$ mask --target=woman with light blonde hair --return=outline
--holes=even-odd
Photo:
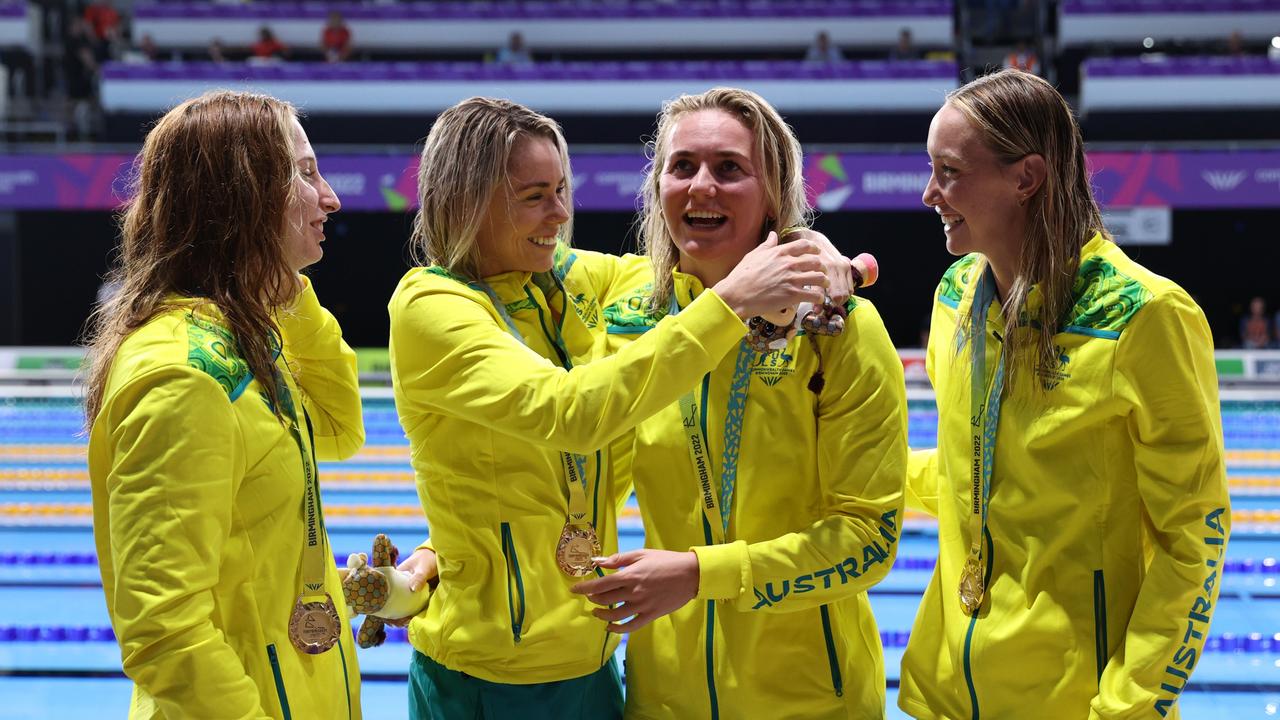
[[[135,683],[129,717],[360,718],[359,674],[345,605],[319,505],[316,461],[349,458],[364,441],[355,357],[333,316],[320,306],[310,279],[299,273],[323,256],[324,222],[341,204],[324,177],[292,105],[264,95],[216,90],[182,103],[165,114],[147,135],[137,161],[135,192],[121,218],[121,246],[110,280],[120,288],[90,319],[86,397],[95,540],[109,615],[121,650],[124,672]]]
[[[926,362],[939,410],[938,447],[912,453],[907,504],[938,516],[939,560],[923,599],[903,661],[898,705],[916,718],[1052,718],[1178,717],[1177,702],[1207,638],[1230,520],[1211,333],[1202,312],[1182,288],[1135,263],[1109,238],[1092,194],[1081,134],[1065,100],[1048,82],[1026,72],[1007,70],[973,81],[952,93],[932,121],[927,145],[934,171],[922,199],[942,219],[948,252],[962,256],[944,275],[936,293]]]
[[[630,452],[647,548],[611,556],[598,565],[621,570],[573,588],[591,599],[612,632],[627,632],[628,718],[882,717],[886,706],[882,651],[866,591],[886,575],[896,554],[906,457],[906,406],[902,366],[873,304],[857,297],[844,305],[847,322],[840,336],[819,336],[807,329],[762,352],[744,340],[701,378],[680,388],[684,396],[638,426]],[[680,317],[723,277],[748,264],[755,249],[808,218],[799,144],[782,118],[763,98],[744,89],[718,88],[669,102],[658,117],[640,227],[649,260],[615,281],[603,309],[614,350],[630,352],[663,317]]]
[[[612,655],[618,641],[569,588],[583,577],[600,573],[592,559],[616,549],[615,514],[626,483],[615,477],[606,446],[641,420],[673,402],[735,347],[745,332],[743,320],[772,309],[819,298],[825,280],[815,246],[807,241],[765,244],[678,315],[656,324],[651,334],[610,358],[598,359],[605,342],[597,291],[609,287],[617,265],[569,248],[571,174],[564,140],[556,123],[513,102],[472,97],[441,113],[426,139],[419,170],[420,209],[415,222],[415,250],[426,264],[406,273],[391,300],[391,364],[397,411],[410,442],[417,486],[433,537],[405,563],[427,577],[418,561],[438,553],[439,584],[427,609],[409,621],[411,718],[611,718],[621,714],[621,685]]]

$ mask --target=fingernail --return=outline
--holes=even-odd
[[[592,557],[591,560],[594,563],[598,564],[609,560],[610,557],[602,556],[600,557]]]

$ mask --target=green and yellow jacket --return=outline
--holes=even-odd
[[[341,632],[338,645],[319,656],[299,653],[287,638],[288,621],[302,585],[304,462],[342,459],[357,452],[364,440],[355,355],[342,339],[336,319],[320,306],[308,279],[293,309],[277,314],[283,339],[276,380],[284,416],[298,419],[297,434],[274,415],[259,380],[251,375],[215,306],[184,298],[126,338],[113,360],[101,410],[91,429],[88,458],[92,488],[95,540],[109,615],[121,648],[124,671],[135,683],[129,718],[150,720],[198,717],[360,719],[359,670],[350,632]],[[331,548],[324,537],[325,583],[345,625],[349,623]],[[308,434],[304,408],[315,435]]]
[[[437,267],[414,268],[403,277],[390,302],[391,328],[390,354],[397,411],[410,443],[417,485],[439,561],[440,582],[427,609],[409,623],[412,646],[448,668],[494,682],[524,684],[564,680],[593,673],[609,659],[619,642],[591,612],[593,604],[568,589],[583,579],[566,576],[557,565],[555,551],[569,508],[562,452],[580,455],[592,520],[606,554],[616,550],[617,495],[627,488],[613,479],[606,445],[644,418],[668,405],[735,347],[746,327],[713,292],[657,327],[651,335],[612,357],[582,364],[603,353],[603,325],[595,288],[610,288],[613,265],[580,260],[594,255],[561,248],[551,273],[506,273],[470,283]]]
[[[866,591],[888,573],[897,551],[907,456],[905,393],[902,366],[873,304],[860,298],[850,301],[848,324],[842,336],[811,339],[801,333],[783,349],[760,355],[738,347],[698,380],[681,386],[697,404],[690,416],[708,447],[710,491],[720,497],[727,462],[737,468],[726,531],[722,518],[704,512],[703,491],[684,426],[688,405],[672,404],[636,428],[632,469],[648,547],[696,552],[701,570],[697,599],[632,634],[627,647],[627,718],[873,718],[885,715],[885,684],[881,643]],[[648,338],[658,317],[646,312],[652,272],[646,258],[624,258],[626,266],[603,310],[614,349]],[[675,273],[678,319],[702,299],[704,289],[694,276]],[[817,393],[808,386],[821,369],[825,386]]]
[[[938,516],[940,549],[937,568],[923,598],[903,662],[898,704],[913,717],[996,720],[1036,717],[1068,720],[1178,717],[1177,699],[1202,653],[1217,595],[1230,518],[1212,337],[1204,315],[1183,289],[1133,262],[1114,244],[1099,234],[1084,246],[1073,290],[1074,304],[1054,340],[1058,358],[1052,366],[1018,368],[1006,388],[996,433],[985,548],[989,558],[987,596],[974,616],[966,615],[956,595],[971,540],[970,342],[958,351],[957,324],[966,321],[983,262],[976,254],[961,259],[946,273],[936,293],[926,362],[939,410],[938,448],[912,454],[907,504]],[[991,307],[986,328],[986,367],[994,373],[1004,324],[997,301]],[[1040,299],[1034,288],[1028,300],[1028,317],[1035,318]]]

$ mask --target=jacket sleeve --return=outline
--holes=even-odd
[[[911,450],[908,458],[905,488],[905,506],[910,509],[922,511],[934,517],[938,515],[940,471],[938,465],[939,460],[936,447]],[[936,394],[935,354],[938,341],[945,337],[950,342],[952,330],[943,326],[945,316],[939,312],[938,294],[935,290],[925,361],[926,374]]]
[[[818,606],[865,591],[886,576],[896,556],[903,500],[903,486],[907,456],[906,405],[902,364],[874,308],[867,302],[850,314],[850,324],[837,342],[826,345],[826,387],[817,408],[817,471],[823,499],[822,518],[806,528],[769,540],[748,544],[744,541],[692,548],[699,558],[700,576],[698,599],[733,599],[740,610],[795,611]]]
[[[424,412],[444,414],[487,426],[524,442],[552,449],[586,453],[594,451],[678,398],[745,336],[745,326],[714,292],[706,292],[678,315],[664,318],[657,327],[613,356],[565,371],[512,338],[487,304],[456,291],[411,284],[403,286],[391,305],[391,356],[401,417],[409,422]]]
[[[177,718],[266,718],[255,683],[248,676],[240,658],[211,619],[215,611],[213,589],[218,582],[223,547],[230,534],[234,498],[245,471],[245,457],[238,423],[225,393],[213,379],[190,368],[177,366],[150,372],[120,389],[98,421],[107,420],[112,461],[106,484],[114,607],[109,608],[127,676],[156,700],[161,716]]]
[[[340,326],[332,314],[321,306],[310,279],[303,276],[304,287],[292,308],[278,313],[278,322],[284,337],[284,355],[297,380],[303,396],[302,400],[312,422],[317,458],[324,460],[341,460],[351,457],[363,446],[365,438],[355,352],[343,340]]]
[[[1104,670],[1089,717],[1099,719],[1135,718],[1167,715],[1202,652],[1217,597],[1230,520],[1216,371],[1209,326],[1199,308],[1180,290],[1150,300],[1118,340],[1114,392],[1130,406],[1127,443],[1132,447],[1137,482],[1145,517],[1132,520],[1143,525],[1150,557],[1124,637]]]
[[[647,257],[630,254],[617,255],[574,248],[571,252],[575,266],[582,268],[585,280],[600,300],[610,297],[616,292],[625,288],[620,285],[630,279],[627,271],[639,266],[648,267],[650,262]]]

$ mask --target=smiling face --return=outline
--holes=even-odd
[[[762,238],[762,229],[770,212],[755,156],[753,134],[742,122],[725,111],[711,109],[686,113],[674,123],[659,182],[659,193],[666,226],[680,254],[680,270],[700,276],[704,283],[712,284],[725,276]]]
[[[286,260],[293,271],[297,272],[317,262],[323,257],[324,225],[329,214],[340,209],[341,205],[336,193],[319,172],[315,155],[304,130],[295,118],[292,123],[293,152],[296,170],[293,182],[293,193],[285,220],[284,236]]]
[[[511,271],[542,272],[551,270],[559,229],[570,217],[565,195],[566,181],[560,153],[555,143],[548,137],[523,135],[516,141],[507,164],[507,179],[496,187],[477,237],[480,261],[479,272],[482,278]]]
[[[933,118],[928,135],[928,152],[931,159],[932,173],[921,200],[938,213],[944,226],[947,250],[954,255],[978,252],[998,260],[1004,260],[1017,251],[1026,221],[1026,209],[1018,201],[1027,195],[1024,178],[1020,178],[1021,164],[1004,165],[984,142],[978,131],[962,112],[947,103]]]

